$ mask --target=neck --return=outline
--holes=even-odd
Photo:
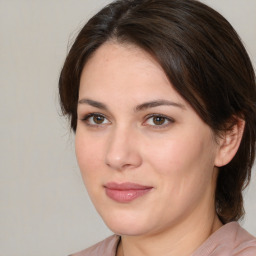
[[[183,255],[185,256],[190,255],[213,233],[222,226],[222,224],[215,213],[213,214],[205,214],[203,218],[199,213],[199,215],[191,216],[185,221],[172,225],[172,227],[165,230],[162,230],[155,234],[151,234],[140,236],[122,236],[120,244],[117,252],[117,256],[129,256],[133,255],[140,256],[153,256],[157,255],[162,256],[178,256]],[[191,217],[194,217],[192,221]]]

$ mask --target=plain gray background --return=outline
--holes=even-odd
[[[90,17],[106,3],[111,1],[93,0],[0,0],[0,101],[1,114],[0,119],[0,256],[61,256],[80,250],[102,239],[112,233],[105,226],[95,211],[85,191],[75,159],[73,136],[69,131],[66,120],[60,116],[57,91],[58,76],[69,47],[78,31],[86,21]],[[223,14],[237,30],[243,40],[256,67],[256,0],[204,0]],[[256,210],[256,177],[254,173],[252,182],[245,194],[246,218],[241,224],[256,237],[256,224],[255,220]]]

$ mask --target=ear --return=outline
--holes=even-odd
[[[218,143],[219,145],[215,160],[215,165],[216,167],[220,167],[225,165],[229,163],[233,158],[237,152],[241,142],[244,130],[245,125],[245,121],[241,118],[235,117],[232,123],[232,127],[229,129],[223,132],[223,133],[220,137]]]

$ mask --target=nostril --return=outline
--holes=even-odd
[[[127,169],[134,168],[140,165],[142,160],[141,159],[141,155],[139,149],[134,142],[135,135],[134,137],[131,130],[132,129],[125,127],[120,127],[119,125],[119,129],[115,129],[109,138],[108,144],[106,149],[105,162],[107,166],[115,170],[122,170]]]
[[[141,165],[142,160],[141,159],[139,152],[133,151],[127,152],[127,151],[120,154],[119,152],[118,156],[114,156],[113,154],[108,154],[106,157],[105,162],[107,166],[113,169],[118,170],[123,170],[131,168],[135,168]]]

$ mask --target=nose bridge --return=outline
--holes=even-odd
[[[108,142],[106,153],[106,158],[105,160],[107,165],[114,169],[118,170],[122,170],[128,168],[138,167],[141,163],[141,158],[140,153],[138,149],[138,145],[136,145],[136,131],[130,127],[120,126],[116,126],[112,131],[110,136]]]

